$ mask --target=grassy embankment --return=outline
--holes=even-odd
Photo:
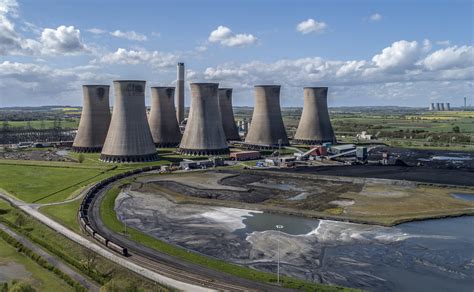
[[[130,227],[125,230],[125,227],[117,218],[114,208],[115,201],[120,191],[120,186],[113,186],[106,194],[101,203],[100,210],[100,214],[103,221],[106,226],[113,231],[119,233],[127,233],[129,238],[151,248],[155,249],[170,255],[220,271],[251,280],[269,283],[275,283],[277,279],[275,275],[240,266],[194,253],[171,244],[166,243]],[[307,282],[286,276],[281,278],[282,285],[285,287],[309,291],[354,291],[351,289]]]
[[[159,291],[169,291],[170,289],[147,280],[136,274],[101,257],[72,241],[32,218],[20,210],[11,206],[3,200],[0,200],[0,221],[18,233],[28,238],[33,242],[41,246],[67,263],[81,273],[87,276],[98,284],[108,287],[102,291],[120,291],[111,288],[119,286],[127,291]],[[66,291],[62,289],[49,289],[43,291]],[[65,217],[69,219],[70,215]]]

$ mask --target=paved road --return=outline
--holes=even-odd
[[[180,290],[196,292],[205,291],[214,291],[214,290],[191,284],[182,282],[162,275],[156,272],[133,263],[123,257],[118,255],[102,246],[90,241],[78,234],[65,227],[41,213],[36,209],[38,205],[31,206],[27,203],[16,200],[3,193],[0,192],[0,197],[8,201],[28,214],[59,233],[79,244],[91,250],[113,262],[122,266],[144,277],[154,281],[160,283],[173,287]]]
[[[0,224],[0,229],[7,233],[13,237],[25,246],[34,252],[39,255],[52,265],[56,267],[88,289],[90,291],[97,292],[101,288],[94,282],[85,277],[81,274],[67,265],[62,262],[61,260],[47,252],[24,237],[16,233],[3,224]]]

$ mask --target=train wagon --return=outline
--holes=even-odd
[[[121,246],[110,241],[108,241],[107,246],[108,247],[114,251],[119,253],[125,256],[129,255],[128,254],[128,252],[127,248],[121,247]]]
[[[97,233],[94,233],[93,237],[100,242],[105,245],[107,245],[108,240],[104,237]]]
[[[86,226],[85,224],[85,229],[87,233],[88,233],[92,236],[94,236],[95,231],[90,227],[91,226],[87,224]]]

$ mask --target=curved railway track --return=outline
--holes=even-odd
[[[123,235],[115,233],[108,229],[101,220],[99,209],[101,200],[108,189],[115,183],[123,178],[128,177],[147,171],[153,170],[155,168],[149,167],[118,175],[100,182],[88,190],[81,206],[79,214],[83,228],[88,229],[87,233],[91,234],[97,241],[110,248],[107,243],[111,243],[122,248],[121,253],[115,247],[114,251],[120,253],[130,261],[143,267],[173,279],[207,288],[214,290],[225,291],[286,291],[290,290],[274,285],[252,281],[247,279],[241,278],[180,259],[142,245],[130,239]]]

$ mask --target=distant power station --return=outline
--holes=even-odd
[[[73,150],[76,152],[100,152],[102,148],[107,135],[111,117],[110,113],[109,96],[109,85],[83,85],[83,105],[81,117],[77,133],[73,145]]]
[[[232,88],[218,88],[219,105],[223,127],[226,138],[229,141],[240,141],[240,137],[234,117],[232,103]]]
[[[176,92],[174,87],[151,87],[151,109],[147,118],[145,102],[145,81],[131,80],[122,80],[114,81],[115,102],[112,117],[109,109],[109,85],[83,85],[84,101],[80,123],[72,149],[77,152],[101,152],[100,160],[107,162],[144,162],[158,160],[156,147],[178,147],[177,152],[186,155],[220,155],[229,153],[229,141],[250,149],[274,149],[290,145],[281,114],[279,85],[255,85],[255,103],[251,123],[245,119],[239,121],[237,126],[233,113],[232,88],[218,88],[219,83],[191,83],[191,105],[188,118],[184,117],[184,63],[178,63]],[[296,143],[311,145],[336,142],[328,111],[327,98],[328,87],[305,87],[303,112],[294,139]],[[441,105],[432,103],[430,109],[442,109]],[[239,132],[243,132],[247,136],[242,143]],[[443,105],[446,110],[450,108],[448,103]],[[180,127],[185,127],[182,135]]]
[[[107,136],[101,153],[100,160],[107,162],[143,162],[157,160],[156,150],[147,120],[145,102],[145,81],[120,80],[122,81],[114,81],[115,102],[111,121]]]
[[[451,110],[450,103],[431,103],[429,107],[429,110],[432,111],[449,111]]]
[[[289,145],[288,139],[282,118],[280,104],[280,85],[259,85],[255,87],[255,104],[251,123],[244,143],[250,148],[272,148]]]
[[[148,121],[155,146],[160,147],[175,147],[179,145],[182,137],[176,117],[176,112],[174,102],[175,87],[151,87],[151,107]]]
[[[306,87],[304,90],[304,103],[302,115],[294,138],[296,143],[306,144],[310,145],[321,144],[327,142],[335,143],[336,141],[329,115],[327,103],[327,97],[328,87]]]
[[[192,97],[190,110],[186,126],[178,151],[180,153],[190,155],[217,155],[229,153],[229,149],[223,127],[220,112],[218,98],[218,83],[190,83]]]

